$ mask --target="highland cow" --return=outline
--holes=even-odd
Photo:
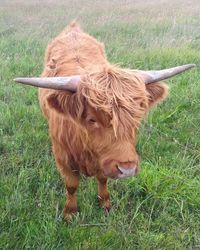
[[[98,196],[101,207],[108,211],[111,207],[110,197],[107,188],[107,178],[110,177],[115,179],[138,175],[139,169],[139,159],[135,148],[136,144],[136,135],[142,119],[151,108],[162,101],[167,95],[168,90],[167,86],[159,81],[172,76],[194,66],[195,65],[185,65],[169,69],[158,71],[144,71],[125,69],[112,65],[107,61],[103,44],[96,41],[96,39],[85,33],[81,29],[76,23],[72,23],[48,45],[45,58],[44,70],[40,78],[17,78],[16,81],[27,84],[40,87],[39,92],[39,100],[41,108],[48,121],[49,127],[49,133],[51,137],[54,155],[57,167],[64,180],[67,191],[67,200],[64,212],[66,219],[70,218],[77,210],[76,192],[78,187],[81,173],[87,176],[95,176],[98,184]]]

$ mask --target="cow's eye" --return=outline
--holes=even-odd
[[[96,120],[92,118],[91,118],[87,121],[93,124],[96,123]]]
[[[90,116],[86,118],[87,124],[93,128],[98,128],[99,126],[98,122],[97,121],[94,117],[90,117]]]

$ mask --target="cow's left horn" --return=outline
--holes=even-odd
[[[76,92],[78,86],[80,81],[80,76],[76,75],[75,76],[63,77],[40,77],[22,78],[17,78],[13,80],[16,81],[16,82],[28,85],[31,85],[36,87],[53,89],[70,91],[72,92]]]
[[[160,81],[171,77],[181,73],[187,70],[196,66],[195,64],[188,64],[184,65],[172,68],[162,70],[154,71],[142,71],[142,76],[144,79],[145,84],[148,84]]]

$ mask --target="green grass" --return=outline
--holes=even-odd
[[[0,7],[0,150],[0,249],[92,249],[200,249],[200,80],[199,67],[167,81],[171,89],[169,97],[165,102],[150,113],[143,123],[140,129],[137,148],[142,160],[140,175],[136,178],[108,182],[114,208],[107,218],[98,206],[95,180],[82,177],[78,193],[79,212],[70,225],[64,222],[62,211],[65,201],[65,189],[58,173],[52,156],[47,124],[39,108],[36,89],[15,84],[12,80],[15,76],[40,75],[43,65],[44,51],[48,42],[72,20],[76,18],[88,32],[104,42],[109,60],[114,63],[119,63],[124,67],[144,69],[157,69],[187,63],[195,63],[199,66],[200,54],[200,4],[198,0],[173,0],[100,1],[73,1],[62,0],[58,1],[21,1],[7,1],[3,0]]]

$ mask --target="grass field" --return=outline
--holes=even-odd
[[[1,0],[0,7],[0,199],[0,249],[82,249],[86,250],[103,249],[200,249],[200,74],[199,70],[200,50],[200,0],[149,0],[119,1],[99,0],[73,1],[63,0],[25,1],[19,0],[11,1]],[[52,156],[47,124],[39,108],[36,89],[15,84],[12,79],[17,76],[39,76],[43,68],[44,51],[47,43],[75,18],[92,35],[104,42],[109,60],[124,67],[144,69],[158,69],[188,63],[197,63],[197,68],[167,81],[170,87],[170,95],[166,101],[150,113],[148,118],[143,122],[139,135],[137,148],[142,160],[140,175],[136,178],[109,182],[113,206],[109,216],[105,216],[98,206],[95,179],[82,177],[78,193],[79,212],[70,225],[64,222],[62,210],[65,202],[65,189],[58,173]]]

